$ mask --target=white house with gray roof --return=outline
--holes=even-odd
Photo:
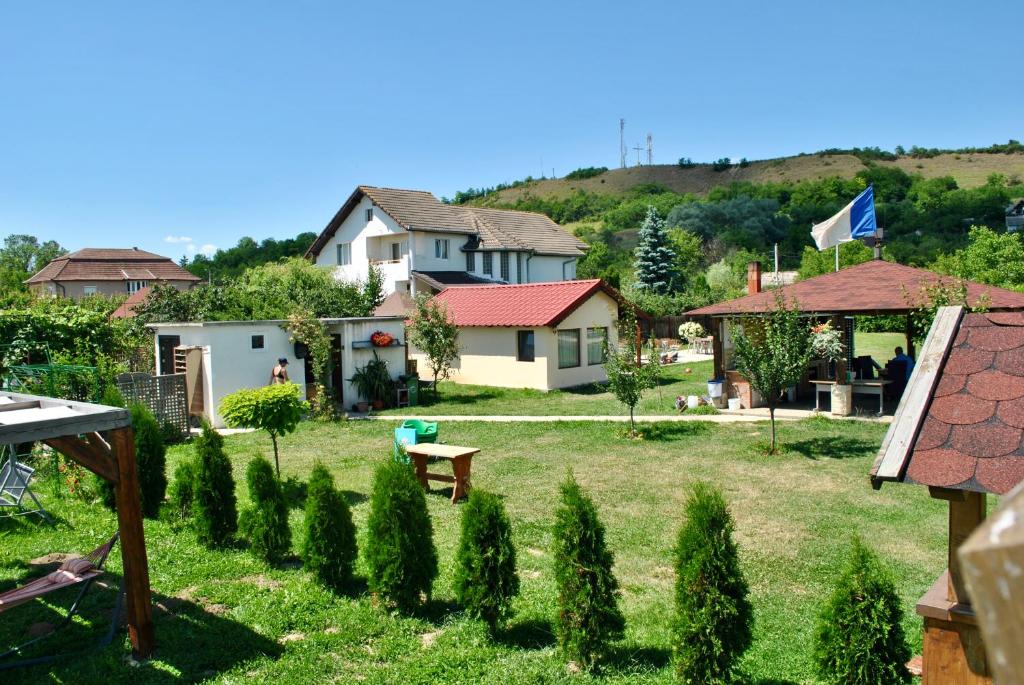
[[[437,292],[451,286],[493,283],[533,283],[576,279],[576,261],[588,247],[545,215],[534,213],[443,204],[430,192],[359,186],[323,230],[305,255],[317,264],[334,267],[339,280],[366,280],[371,263],[383,273],[386,294],[415,294],[419,292]]]

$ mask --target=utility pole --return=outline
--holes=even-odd
[[[620,168],[626,168],[627,163],[626,160],[627,152],[626,145],[624,141],[624,130],[625,122],[624,118],[620,118]]]
[[[650,166],[653,164],[653,151],[652,134],[648,133],[646,138],[647,146],[647,165]]]

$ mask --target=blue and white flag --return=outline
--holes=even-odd
[[[811,234],[820,251],[851,240],[876,235],[877,229],[872,185],[868,187],[838,213],[829,219],[812,227]]]

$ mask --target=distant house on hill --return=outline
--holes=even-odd
[[[448,205],[441,202],[430,192],[358,186],[306,252],[306,256],[319,265],[334,267],[336,278],[347,280],[366,280],[371,264],[383,273],[385,294],[399,293],[438,292],[449,287],[501,283],[514,284],[571,280],[575,278],[577,261],[588,247],[545,215],[528,212]]]
[[[125,249],[107,248],[86,248],[56,258],[25,282],[34,293],[76,299],[97,295],[132,295],[154,283],[161,282],[182,290],[192,287],[201,279],[182,268],[169,258],[134,248]]]
[[[1006,226],[1008,231],[1019,231],[1024,230],[1024,198],[1013,204],[1007,209],[1006,218]]]

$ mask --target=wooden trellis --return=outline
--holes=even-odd
[[[117,380],[117,388],[126,402],[141,402],[150,410],[161,424],[168,423],[172,424],[184,435],[189,431],[189,415],[186,390],[186,374],[175,374],[152,376],[146,373],[130,373],[119,376]]]

